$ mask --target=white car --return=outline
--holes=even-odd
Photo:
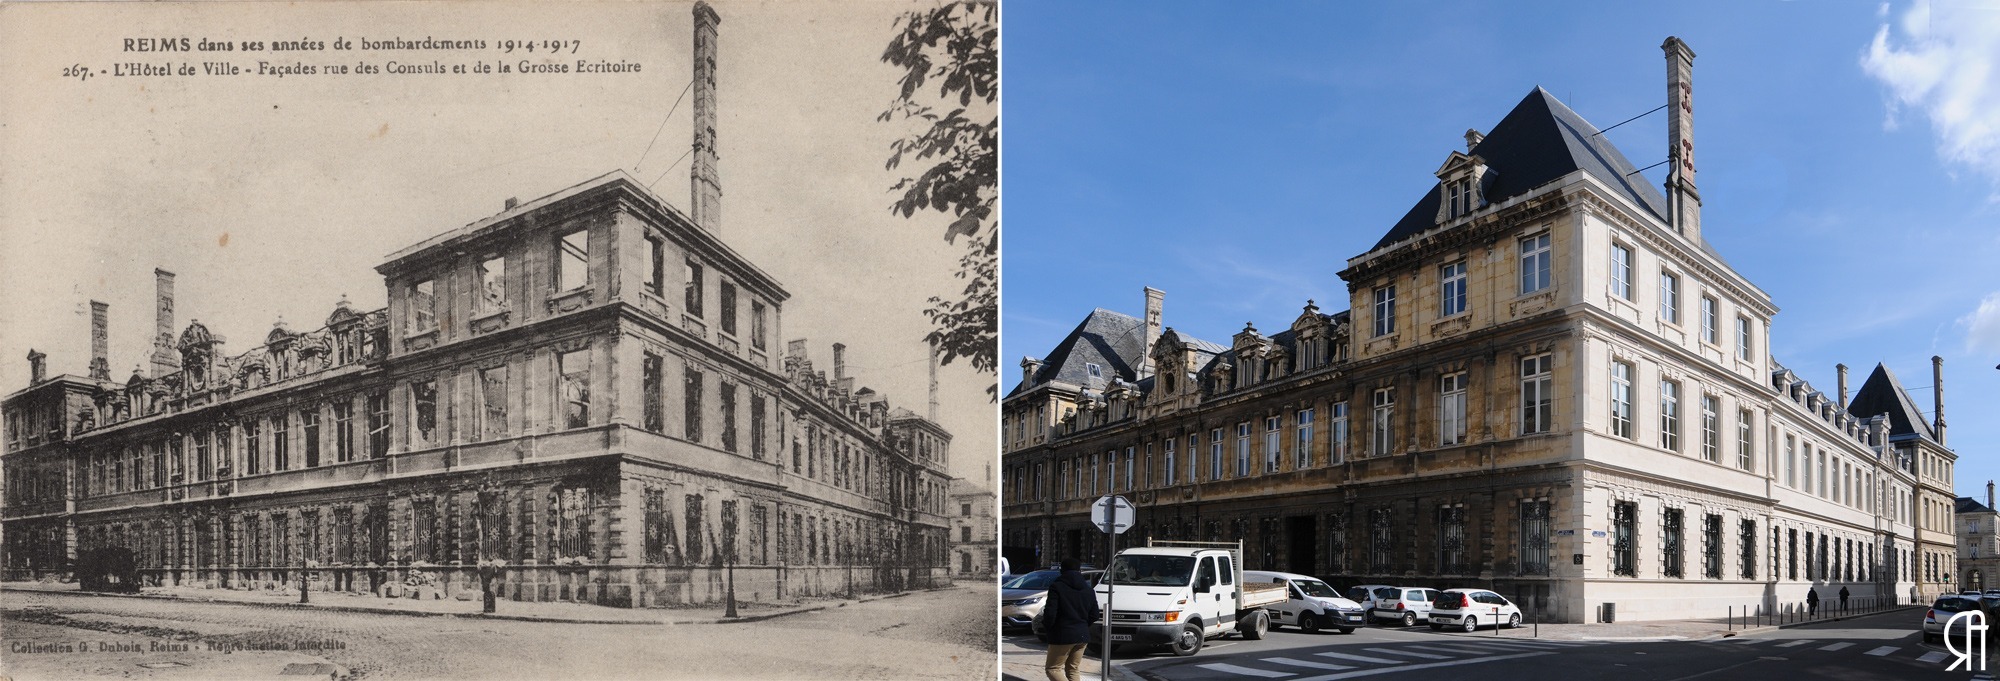
[[[1274,619],[1272,626],[1291,624],[1308,633],[1316,633],[1324,629],[1337,629],[1344,634],[1351,634],[1355,629],[1366,624],[1366,612],[1361,605],[1341,595],[1321,580],[1301,574],[1264,571],[1245,571],[1244,582],[1265,581],[1286,584],[1289,597],[1285,602],[1268,608]]]
[[[1389,585],[1369,584],[1348,587],[1345,594],[1348,599],[1357,603],[1364,609],[1364,613],[1372,611],[1375,599],[1374,594],[1377,589],[1390,588]]]
[[[1473,632],[1482,624],[1511,628],[1518,627],[1522,619],[1522,613],[1516,605],[1494,592],[1480,589],[1450,589],[1437,594],[1430,611],[1430,625],[1433,630],[1440,630],[1447,626],[1455,625],[1467,632]]]
[[[1429,616],[1432,611],[1432,602],[1440,592],[1433,589],[1407,587],[1376,587],[1372,593],[1374,599],[1369,611],[1372,619],[1386,619],[1400,622],[1405,626],[1413,626],[1420,621],[1429,621]]]

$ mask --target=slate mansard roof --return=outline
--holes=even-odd
[[[1932,426],[1891,371],[1884,365],[1879,363],[1856,393],[1848,408],[1850,415],[1860,418],[1867,418],[1886,413],[1890,416],[1890,433],[1891,437],[1915,434],[1935,442],[1937,438]]]
[[[1483,158],[1495,176],[1483,195],[1488,204],[1498,204],[1580,169],[1662,220],[1667,213],[1665,196],[1638,174],[1635,166],[1592,125],[1541,87],[1535,88],[1467,153]],[[1441,187],[1435,185],[1371,250],[1380,249],[1437,227],[1436,220],[1441,200]]]
[[[1046,356],[1043,366],[1029,379],[1016,386],[1010,395],[1020,393],[1030,387],[1055,381],[1091,389],[1101,389],[1112,377],[1134,382],[1145,351],[1144,321],[1131,316],[1097,307]],[[1095,380],[1089,376],[1087,364],[1098,364],[1103,375]]]

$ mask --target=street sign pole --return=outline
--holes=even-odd
[[[1103,624],[1103,641],[1100,652],[1101,656],[1101,678],[1107,681],[1112,678],[1111,639],[1115,589],[1115,581],[1112,576],[1111,568],[1115,562],[1117,533],[1116,526],[1117,506],[1113,497],[1106,496],[1100,505],[1103,510],[1103,525],[1107,539],[1107,558],[1103,580],[1106,586],[1106,606],[1102,614]]]

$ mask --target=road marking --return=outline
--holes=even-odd
[[[1384,648],[1367,648],[1363,650],[1371,652],[1438,660],[1453,659],[1453,656],[1421,653]]]
[[[1811,639],[1799,639],[1801,640],[1796,640],[1786,643],[1780,644],[1775,647],[1792,647],[1802,645],[1813,642]]]
[[[1406,660],[1391,659],[1334,652],[1319,652],[1314,655],[1335,658],[1353,661],[1384,664],[1404,664]]]
[[[1552,655],[1554,651],[1540,651],[1507,655],[1427,663],[1395,667],[1382,667],[1325,675],[1299,678],[1293,681],[1336,681],[1343,679],[1389,673],[1401,673],[1414,670],[1470,664],[1482,662]]]
[[[1450,645],[1434,645],[1430,648],[1452,652],[1468,654],[1488,655],[1498,652],[1517,652],[1513,649],[1502,649],[1482,647],[1474,647],[1461,644],[1452,644]]]
[[[1818,650],[1827,651],[1837,651],[1855,645],[1850,642],[1840,642],[1818,648]]]
[[[1919,657],[1918,661],[1924,663],[1936,663],[1944,660],[1947,656],[1945,652],[1931,651]]]
[[[1767,639],[1734,638],[1724,642],[1735,645],[1748,645],[1766,642],[1771,639]]]
[[[1454,641],[1454,644],[1512,651],[1541,649],[1540,647],[1506,642],[1491,642],[1483,641]]]
[[[1508,640],[1504,643],[1521,646],[1526,646],[1544,648],[1567,648],[1588,645],[1590,643],[1580,642],[1563,642],[1532,640]]]
[[[1279,678],[1295,676],[1294,672],[1283,672],[1264,670],[1223,663],[1198,664],[1198,667],[1215,671],[1239,675],[1269,678]]]
[[[1331,664],[1280,657],[1276,658],[1264,658],[1260,661],[1269,663],[1315,669],[1332,670],[1342,670],[1355,669],[1351,666]]]
[[[1900,649],[1898,646],[1882,646],[1867,652],[1866,655],[1875,656],[1883,656],[1894,652]]]

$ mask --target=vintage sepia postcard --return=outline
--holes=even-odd
[[[993,679],[997,673],[994,355],[997,288],[997,4],[847,0],[827,2],[24,3],[0,6],[0,348],[0,620],[0,675],[10,678],[645,679]]]

